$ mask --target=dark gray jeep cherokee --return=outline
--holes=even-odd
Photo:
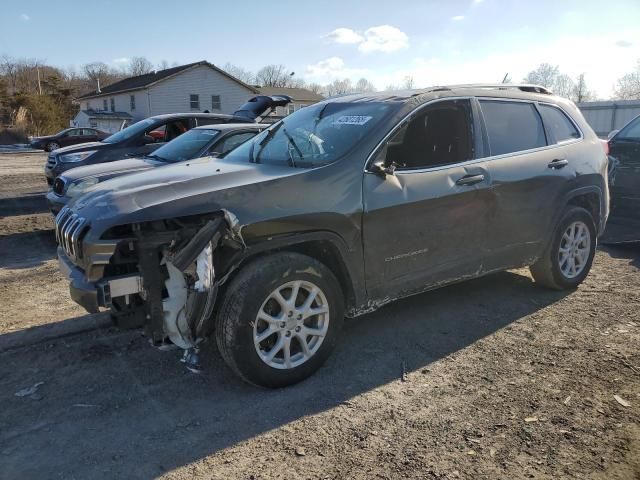
[[[290,115],[221,159],[201,159],[105,181],[74,200],[55,218],[60,264],[71,280],[71,296],[89,311],[110,307],[117,324],[143,325],[153,345],[184,348],[184,363],[197,369],[197,352],[202,341],[214,333],[223,358],[234,371],[253,384],[277,388],[300,381],[320,367],[337,342],[344,316],[355,317],[398,298],[509,268],[529,266],[536,282],[555,289],[577,288],[590,270],[597,241],[608,216],[607,158],[600,142],[574,105],[538,86],[475,85],[442,87],[416,91],[345,96],[327,100]]]

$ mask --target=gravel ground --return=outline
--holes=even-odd
[[[535,287],[526,270],[506,272],[405,299],[346,323],[339,346],[325,366],[306,382],[283,390],[267,391],[245,385],[224,366],[212,344],[204,349],[205,373],[195,376],[184,371],[177,351],[163,352],[151,348],[138,332],[109,329],[94,331],[0,353],[0,478],[14,478],[319,479],[422,478],[426,479],[539,478],[639,479],[640,471],[640,245],[599,249],[589,279],[575,292],[554,292]],[[64,322],[84,314],[68,297],[66,282],[57,271],[51,219],[47,214],[0,216],[0,336],[54,322]],[[37,185],[24,180],[27,189]]]

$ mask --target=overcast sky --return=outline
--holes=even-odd
[[[0,10],[0,54],[35,58],[60,67],[77,66],[93,61],[102,61],[117,67],[133,56],[144,56],[156,63],[165,60],[181,64],[206,59],[222,67],[227,61],[254,71],[268,63],[286,64],[298,77],[323,84],[337,78],[369,78],[379,89],[413,75],[416,86],[452,83],[499,82],[507,72],[516,82],[542,62],[559,65],[561,71],[574,77],[584,71],[589,86],[602,97],[608,97],[618,77],[632,70],[640,56],[640,0],[612,0],[608,1],[566,0],[511,1],[505,0],[451,0],[447,1],[389,0],[250,1],[122,1],[116,0],[86,1],[3,0]]]

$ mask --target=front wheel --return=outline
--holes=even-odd
[[[245,380],[256,385],[274,388],[290,385],[305,379],[316,371],[325,361],[335,346],[343,321],[344,310],[343,299],[337,279],[326,266],[312,258],[296,253],[282,252],[258,259],[248,264],[241,270],[228,287],[219,310],[216,331],[218,347],[226,363]]]
[[[541,258],[529,268],[536,283],[550,288],[559,290],[575,288],[583,282],[590,270],[594,258],[597,240],[595,225],[593,218],[587,210],[579,207],[571,207],[566,211],[553,234],[552,240]]]
[[[52,152],[52,151],[57,149],[61,147],[60,146],[57,142],[50,142],[46,145],[45,150],[48,152]]]

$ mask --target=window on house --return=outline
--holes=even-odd
[[[295,109],[295,105],[293,103],[289,103],[288,106],[288,114],[290,114],[294,113]]]
[[[89,125],[90,123],[90,127],[95,128],[99,127],[98,126],[98,124],[96,120],[90,120]]]
[[[110,108],[112,112],[115,112],[115,100],[116,99],[112,98],[110,100]]]
[[[221,99],[219,95],[212,95],[211,100],[211,106],[212,110],[221,110]]]
[[[533,104],[525,102],[491,101],[480,100],[480,102],[490,146],[491,155],[500,155],[542,147],[546,145],[546,138],[541,119]]]
[[[105,111],[109,110],[108,109],[107,99],[103,99],[103,110]]]
[[[87,111],[90,107],[89,103],[87,101],[86,105],[86,109]]]
[[[200,110],[199,97],[199,95],[195,94],[190,94],[190,109],[193,110]]]
[[[134,111],[136,107],[135,100],[135,95],[130,95],[130,110]]]

